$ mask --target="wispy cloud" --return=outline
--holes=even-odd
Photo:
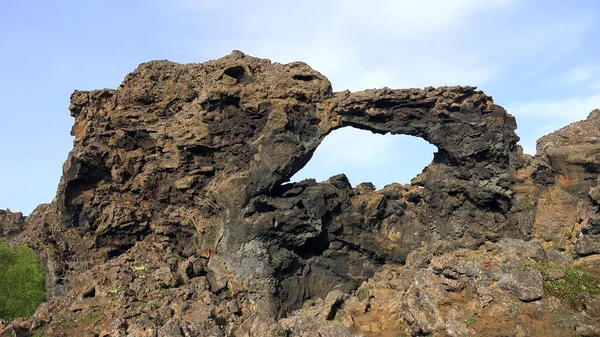
[[[521,143],[525,153],[531,154],[535,154],[536,141],[542,136],[555,131],[560,128],[566,125],[586,118],[592,110],[600,108],[600,91],[588,96],[574,97],[552,100],[539,100],[521,103],[506,109],[516,116],[517,120],[526,118],[535,120],[538,124],[536,128],[529,127],[530,131],[529,133],[522,135]]]
[[[564,75],[564,79],[567,84],[578,84],[586,82],[597,79],[600,72],[600,66],[596,64],[586,64],[588,65],[583,65],[575,67],[571,69]],[[594,85],[599,82],[595,82]]]
[[[516,116],[537,117],[548,119],[558,119],[571,122],[583,119],[585,119],[592,110],[600,107],[600,92],[591,96],[585,97],[575,97],[558,100],[543,100],[527,102],[521,104],[510,108],[510,112]]]
[[[513,86],[527,80],[538,76],[579,47],[583,40],[585,35],[589,30],[594,22],[595,18],[585,13],[580,16],[563,18],[561,21],[550,24],[545,24],[537,30],[535,27],[527,26],[512,31],[512,34],[506,34],[511,40],[505,41],[504,50],[509,53],[505,57],[505,67],[519,70],[512,80],[508,79],[504,79],[507,85]],[[526,69],[518,69],[524,65],[526,65]]]
[[[588,84],[590,88],[600,90],[600,86],[597,86],[600,82],[598,82],[598,78],[600,74],[600,66],[597,64],[586,64],[572,68],[563,75],[563,79],[566,84]]]
[[[330,166],[339,165],[340,162],[346,162],[355,165],[363,165],[367,166],[378,163],[382,163],[389,157],[389,153],[393,144],[392,137],[370,133],[372,132],[351,128],[344,128],[336,130],[326,137],[324,141],[319,146],[317,154],[321,156],[325,165]]]
[[[482,48],[483,43],[490,45],[492,41],[478,40],[474,33],[472,23],[482,21],[486,17],[516,6],[516,0],[494,0],[490,1],[468,0],[447,1],[435,0],[414,1],[376,0],[367,2],[360,0],[336,0],[328,1],[307,0],[303,1],[260,1],[249,4],[238,3],[234,6],[226,6],[231,2],[223,1],[217,11],[226,23],[226,29],[240,35],[229,43],[233,49],[240,49],[252,55],[267,57],[279,62],[304,61],[330,78],[336,90],[350,89],[357,90],[378,86],[403,87],[420,87],[432,85],[481,84],[491,80],[497,69],[482,58],[490,48]],[[207,11],[207,1],[203,1],[198,7],[198,11]],[[187,9],[193,6],[189,1],[183,1]],[[462,38],[471,36],[472,42]]]
[[[562,58],[577,47],[593,22],[593,17],[586,13],[568,16],[544,16],[538,13],[532,16],[519,0],[456,0],[452,1],[438,0],[407,1],[391,0],[329,0],[280,1],[266,0],[250,2],[202,0],[196,6],[196,10],[202,13],[213,10],[222,24],[215,33],[223,35],[219,49],[240,49],[252,55],[269,58],[278,62],[304,61],[328,77],[336,90],[350,89],[355,90],[384,86],[395,87],[417,87],[461,84],[482,86],[493,81],[519,82],[538,74]],[[195,2],[188,0],[178,0],[188,10],[193,10]]]

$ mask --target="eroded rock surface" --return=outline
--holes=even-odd
[[[25,218],[21,212],[14,213],[9,210],[0,210],[0,239],[10,239],[23,231],[25,223]]]
[[[536,158],[518,152],[515,119],[474,86],[392,90],[388,88],[358,92],[333,92],[328,79],[303,63],[279,64],[235,52],[223,58],[199,64],[182,65],[166,61],[144,63],[127,76],[119,88],[72,93],[70,111],[75,120],[72,131],[74,146],[66,162],[55,202],[40,206],[27,218],[0,211],[0,229],[16,242],[26,243],[38,250],[46,264],[49,302],[41,306],[34,316],[7,324],[4,335],[41,331],[50,336],[88,335],[93,336],[308,336],[409,335],[462,336],[481,335],[497,313],[520,310],[541,323],[555,312],[581,312],[545,293],[542,274],[530,264],[547,263],[571,266],[574,252],[589,259],[600,253],[598,199],[598,113],[540,140]],[[356,127],[378,133],[406,134],[421,137],[439,148],[431,164],[408,185],[392,184],[378,190],[366,183],[353,188],[343,174],[321,183],[311,180],[291,184],[285,182],[306,164],[325,135],[339,127]],[[564,330],[544,329],[546,335],[570,330],[593,331],[598,326],[597,301],[585,301],[586,314]],[[533,336],[527,323],[506,323],[506,335]],[[559,281],[562,268],[551,273]],[[551,306],[545,312],[540,303]]]

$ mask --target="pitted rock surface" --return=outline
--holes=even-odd
[[[0,239],[10,239],[23,231],[24,227],[25,218],[21,212],[14,213],[9,210],[0,210]]]
[[[281,65],[235,52],[224,58],[202,64],[182,65],[164,61],[146,63],[127,76],[119,89],[74,93],[71,98],[71,114],[75,118],[74,147],[65,165],[58,196],[62,225],[78,234],[81,244],[92,249],[77,258],[109,259],[122,253],[150,234],[161,235],[171,241],[184,256],[196,255],[206,260],[212,291],[224,289],[252,293],[251,299],[279,314],[286,314],[285,307],[298,308],[306,298],[324,294],[342,283],[354,287],[385,261],[401,262],[404,256],[423,242],[444,238],[460,239],[468,229],[476,242],[504,233],[515,236],[518,231],[502,218],[511,206],[510,173],[515,169],[512,158],[516,149],[515,120],[487,96],[471,87],[454,87],[333,93],[329,81],[303,63]],[[433,162],[417,180],[424,190],[413,192],[425,206],[407,202],[401,190],[393,198],[380,193],[356,195],[344,177],[324,185],[306,186],[306,183],[279,187],[305,164],[327,133],[346,125],[382,133],[407,134],[421,137],[439,147]],[[307,285],[295,280],[305,271],[328,270]],[[323,255],[330,242],[340,242],[349,252]],[[344,271],[330,267],[341,261],[351,261]],[[373,214],[358,214],[364,206],[373,209]],[[282,291],[291,301],[278,302]],[[425,214],[435,214],[424,227]],[[415,209],[404,215],[406,207]],[[372,230],[383,225],[384,231]]]
[[[328,79],[302,62],[280,64],[234,52],[226,57],[204,63],[183,65],[165,61],[146,62],[126,77],[119,88],[72,93],[70,111],[75,120],[72,132],[75,144],[64,166],[57,197],[53,203],[39,206],[26,220],[0,212],[0,229],[22,227],[14,241],[35,247],[46,264],[49,303],[44,304],[32,318],[14,321],[5,331],[44,331],[47,335],[67,336],[75,331],[92,331],[95,336],[254,336],[357,335],[349,327],[372,333],[401,330],[412,335],[432,333],[466,336],[476,333],[473,327],[461,322],[461,315],[474,314],[476,306],[492,317],[496,312],[483,310],[497,298],[504,302],[546,302],[539,273],[524,268],[520,260],[547,261],[547,255],[570,264],[568,250],[584,255],[597,254],[598,174],[593,148],[598,116],[593,113],[586,121],[559,131],[567,135],[547,136],[535,159],[519,152],[515,119],[483,92],[467,86],[396,90],[387,88],[354,92],[334,92]],[[340,127],[354,127],[375,132],[419,136],[437,147],[432,163],[408,185],[391,184],[379,190],[366,183],[353,188],[342,173],[318,184],[314,179],[291,184],[286,182],[308,162],[325,135]],[[558,199],[566,208],[578,204],[583,211],[565,211],[563,218],[553,219]],[[468,304],[463,311],[449,310],[443,304],[461,298]],[[569,129],[579,128],[588,134],[584,146]],[[567,149],[582,146],[585,150],[580,159]],[[374,313],[387,318],[374,323]]]
[[[576,223],[578,228],[575,246],[577,253],[581,255],[600,254],[600,188],[598,184],[600,169],[600,109],[596,109],[584,120],[569,125],[549,135],[542,137],[537,143],[537,155],[550,163],[563,188],[571,194],[576,196],[581,201],[592,201],[578,204],[577,208],[581,210],[578,221]]]

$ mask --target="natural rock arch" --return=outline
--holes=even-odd
[[[62,218],[53,233],[83,260],[105,260],[123,253],[147,236],[161,236],[173,243],[183,256],[195,255],[204,261],[211,290],[257,303],[274,315],[284,315],[307,298],[319,296],[335,287],[352,289],[386,261],[403,262],[408,252],[424,243],[442,239],[460,240],[462,245],[476,245],[502,232],[509,236],[520,236],[516,223],[507,223],[505,216],[511,209],[511,173],[519,164],[516,156],[516,120],[475,87],[450,87],[394,90],[386,88],[356,92],[333,92],[329,80],[303,63],[279,64],[234,52],[227,57],[201,64],[182,65],[166,61],[147,62],[128,75],[118,89],[72,93],[70,111],[76,122],[73,128],[74,148],[66,161],[55,207]],[[343,175],[323,183],[281,184],[304,166],[328,132],[348,125],[378,133],[404,134],[420,137],[439,148],[434,160],[416,182],[422,189],[394,185],[379,192],[354,190]],[[63,247],[56,252],[63,261],[70,260]]]

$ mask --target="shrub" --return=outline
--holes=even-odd
[[[582,269],[578,267],[571,267],[557,266],[552,264],[535,262],[537,263],[524,263],[525,267],[538,269],[542,274],[544,281],[544,287],[547,292],[559,298],[575,302],[579,301],[586,297],[594,296],[600,294],[600,279],[586,272]],[[564,273],[564,277],[557,280],[550,280],[548,272],[552,268],[561,269]]]
[[[18,317],[26,317],[32,315],[41,303],[45,302],[45,277],[42,263],[39,257],[34,250],[24,245],[13,248],[9,247],[8,241],[0,241],[0,319],[11,321]]]

